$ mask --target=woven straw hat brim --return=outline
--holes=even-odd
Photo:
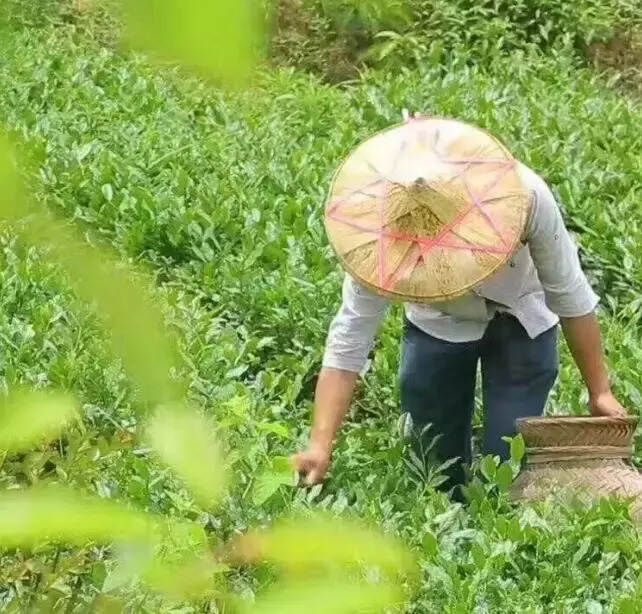
[[[423,117],[382,130],[356,147],[335,172],[325,207],[325,226],[331,244],[345,270],[365,286],[377,293],[394,299],[418,302],[432,302],[456,298],[466,293],[494,273],[508,261],[521,242],[533,195],[523,182],[516,161],[498,140],[479,128],[451,119]]]

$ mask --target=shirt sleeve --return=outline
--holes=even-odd
[[[360,373],[364,370],[378,330],[390,306],[390,301],[373,293],[359,284],[350,276],[346,275],[344,280],[342,294],[342,303],[329,328],[323,362],[324,367],[333,368]]]
[[[550,189],[542,179],[538,177],[535,183],[535,193],[526,236],[532,258],[545,294],[546,303],[549,309],[561,317],[579,317],[593,312],[599,301],[581,268],[577,247],[565,226],[560,210]]]

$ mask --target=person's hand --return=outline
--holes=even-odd
[[[624,407],[620,404],[610,391],[609,392],[603,393],[591,398],[589,402],[589,406],[591,410],[591,414],[594,416],[619,417],[626,417],[628,413]]]
[[[294,455],[291,459],[296,471],[303,477],[306,485],[311,486],[323,482],[330,464],[331,456],[331,451],[319,445],[311,444],[307,450]]]

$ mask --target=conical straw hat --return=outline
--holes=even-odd
[[[507,262],[520,242],[530,208],[531,194],[522,181],[517,162],[500,142],[479,128],[455,120],[414,116],[404,123],[382,131],[359,145],[340,166],[334,177],[326,206],[325,222],[329,240],[343,267],[356,279],[379,294],[404,301],[429,302],[450,299],[465,294]]]

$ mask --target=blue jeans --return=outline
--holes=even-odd
[[[442,487],[446,491],[465,482],[465,466],[472,461],[472,424],[478,364],[481,360],[483,402],[484,414],[483,453],[497,455],[504,459],[509,458],[509,447],[502,437],[516,434],[516,418],[541,415],[558,372],[557,327],[552,328],[532,340],[517,319],[502,312],[490,322],[483,338],[479,341],[454,343],[431,337],[406,319],[401,364],[401,396],[402,410],[410,414],[416,432],[420,432],[425,425],[432,425],[423,435],[424,450],[428,447],[426,443],[436,436],[440,436],[433,450],[439,462],[454,458],[461,459],[445,472],[449,479]]]

